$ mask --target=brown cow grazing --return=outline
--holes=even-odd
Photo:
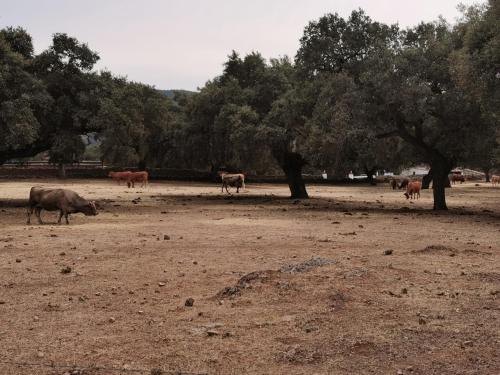
[[[129,171],[119,172],[115,172],[111,171],[108,175],[110,177],[115,181],[117,181],[120,186],[120,181],[128,181],[131,172]]]
[[[97,210],[95,204],[95,202],[86,200],[73,191],[65,189],[47,189],[40,187],[32,187],[30,191],[29,201],[29,205],[27,213],[27,224],[30,224],[30,217],[34,210],[39,223],[39,224],[43,224],[40,214],[42,209],[49,211],[59,211],[59,218],[57,223],[60,224],[63,214],[67,224],[69,224],[68,215],[72,213],[82,213],[87,216],[93,216],[97,215]]]
[[[449,177],[452,183],[452,184],[456,184],[457,182],[464,183],[466,180],[465,176],[460,174],[454,173]]]
[[[407,188],[408,185],[410,181],[408,178],[403,178],[401,181],[401,182],[398,187],[400,190],[406,188]]]
[[[141,171],[137,172],[130,172],[127,182],[127,185],[130,189],[130,187],[134,188],[135,186],[135,182],[141,182],[141,187],[143,187],[147,186],[148,182],[148,172],[144,171]]]
[[[228,188],[228,186],[236,187],[237,191],[235,192],[239,193],[239,189],[241,188],[245,189],[245,175],[243,174],[230,174],[226,172],[222,171],[218,173],[221,178],[222,184],[221,192],[223,192],[225,187],[227,193],[230,194]]]
[[[494,175],[491,178],[491,182],[493,186],[498,185],[500,184],[500,176]]]
[[[404,194],[408,200],[410,198],[413,199],[419,199],[420,197],[421,186],[422,186],[420,181],[410,181],[407,186],[406,191]]]

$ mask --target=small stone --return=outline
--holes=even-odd
[[[407,288],[402,288],[401,293],[402,294],[407,294],[408,292]]]
[[[34,316],[33,319],[35,321],[39,321],[39,317],[38,316]]]
[[[60,256],[64,256],[67,254],[64,252],[65,251],[59,253]]]
[[[419,324],[421,325],[425,325],[427,323],[426,320],[422,317],[420,317],[419,320]]]
[[[108,321],[111,323],[113,323],[117,320],[113,317],[110,317]]]
[[[207,333],[208,336],[211,337],[219,335],[219,332],[215,330],[208,330]]]
[[[167,284],[163,282],[159,282],[158,285],[161,287],[165,286]]]
[[[16,263],[21,263],[21,259],[17,258],[16,260],[15,258]]]
[[[402,371],[401,369],[397,371],[397,375],[403,375],[404,374],[403,369]]]
[[[142,310],[140,310],[139,309],[138,314],[142,314],[140,315],[144,314],[144,311]]]
[[[194,304],[194,299],[192,298],[188,298],[185,302],[185,306],[190,307],[192,307]]]
[[[384,251],[384,255],[388,256],[386,255],[391,255],[393,254],[393,250],[388,249],[390,250],[386,250]]]
[[[0,305],[6,304],[6,302],[2,300],[0,300]]]
[[[164,235],[163,238],[165,240],[170,240],[171,239],[169,235]]]
[[[44,357],[44,353],[42,352],[38,352],[37,355],[38,358],[43,358]]]
[[[101,296],[101,293],[100,292],[96,292],[95,295],[97,296]]]
[[[71,273],[72,270],[71,267],[67,266],[67,267],[62,268],[60,272],[63,274],[67,274]]]
[[[473,346],[473,342],[469,340],[468,341],[464,341],[463,344],[464,347],[469,347]]]
[[[199,263],[197,261],[193,261],[193,264],[196,265]]]

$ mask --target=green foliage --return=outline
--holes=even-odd
[[[20,156],[28,156],[32,149],[36,149],[35,145],[42,131],[39,117],[46,115],[53,101],[46,91],[42,82],[35,77],[29,72],[30,62],[21,54],[12,49],[10,42],[6,39],[6,35],[12,37],[13,30],[8,28],[7,32],[0,32],[0,140],[0,163],[11,157]]]

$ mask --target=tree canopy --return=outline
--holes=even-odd
[[[430,165],[431,170],[424,182],[433,181],[434,209],[446,209],[445,188],[449,172],[458,165],[480,168],[488,175],[500,165],[500,2],[491,0],[486,4],[462,8],[462,18],[452,25],[441,19],[404,29],[374,21],[360,8],[344,18],[337,14],[327,14],[306,25],[295,59],[284,57],[266,60],[258,51],[242,56],[232,50],[218,75],[211,79],[197,92],[163,90],[115,76],[110,72],[94,72],[99,56],[89,46],[65,34],[54,34],[51,46],[39,54],[34,53],[31,37],[25,29],[9,27],[0,31],[0,155],[0,162],[48,151],[51,161],[62,165],[79,160],[88,153],[82,137],[91,133],[97,142],[91,153],[115,165],[145,168],[174,167],[217,170],[222,167],[256,174],[279,173],[285,175],[293,198],[309,197],[301,172],[327,170],[329,175],[344,176],[351,170],[366,173],[369,178],[378,170],[397,170],[408,164],[422,162]]]

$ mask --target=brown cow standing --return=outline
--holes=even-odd
[[[131,173],[133,173],[129,171],[119,172],[115,172],[111,171],[108,175],[110,177],[115,181],[117,181],[120,186],[120,181],[128,181]]]
[[[40,216],[42,209],[49,211],[59,211],[59,218],[57,223],[60,224],[63,216],[65,217],[66,224],[69,224],[68,217],[70,213],[82,213],[87,216],[93,216],[97,215],[97,211],[95,202],[86,200],[73,191],[66,189],[48,189],[40,187],[32,187],[30,191],[29,200],[29,206],[27,212],[27,224],[30,224],[30,217],[34,210],[39,223],[39,224],[43,224]]]
[[[410,181],[407,186],[406,191],[404,194],[408,200],[410,198],[413,199],[419,199],[420,197],[421,186],[422,186],[420,181]]]
[[[491,179],[491,182],[493,186],[498,185],[500,184],[500,176],[494,175],[493,175]]]
[[[450,179],[452,183],[452,184],[456,184],[457,182],[464,183],[466,180],[464,175],[454,173],[454,174],[451,175]]]
[[[222,184],[221,192],[222,191],[223,192],[225,187],[227,193],[230,194],[228,188],[228,186],[236,187],[237,189],[236,193],[239,193],[239,189],[241,188],[245,189],[245,175],[243,174],[230,174],[226,172],[222,171],[218,173],[221,178]]]
[[[138,172],[130,172],[127,182],[128,187],[130,187],[134,188],[135,186],[135,182],[141,182],[141,187],[143,187],[147,186],[148,182],[148,172],[146,171],[140,171]]]

